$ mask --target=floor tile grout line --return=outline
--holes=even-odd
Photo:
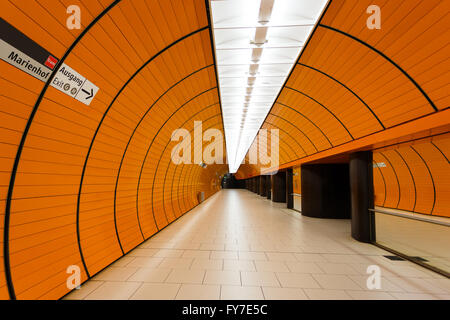
[[[183,284],[181,283],[177,285],[179,285],[176,295],[175,293],[175,296],[173,300],[177,300],[175,299],[177,298]]]
[[[130,298],[134,296],[139,289],[143,286],[144,282],[139,282],[140,284],[135,290],[126,300],[130,300]]]
[[[263,300],[267,300],[265,296],[264,291],[262,286],[259,287],[263,297]]]
[[[204,270],[203,278],[202,281],[202,285],[204,285],[204,283],[206,276],[207,270]]]
[[[163,283],[167,283],[167,281],[169,277],[172,273],[174,270],[172,267],[171,270],[164,279]]]

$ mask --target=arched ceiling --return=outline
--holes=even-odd
[[[248,164],[248,153],[246,162],[237,173],[238,177],[243,178],[331,155],[364,147],[369,148],[375,143],[380,143],[425,129],[449,125],[450,85],[448,81],[450,75],[449,14],[449,3],[440,0],[426,1],[376,1],[381,10],[381,29],[369,29],[366,25],[368,15],[365,10],[374,2],[364,0],[342,1],[332,0],[322,16],[262,126],[263,129],[276,129],[280,130],[279,166],[267,166],[260,164]],[[252,146],[256,145],[256,138]]]

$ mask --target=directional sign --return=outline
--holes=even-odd
[[[373,166],[375,169],[376,167],[381,168],[386,167],[386,164],[384,162],[380,162],[378,163],[374,163]]]
[[[98,92],[99,88],[93,84],[93,83],[86,79],[81,89],[81,93],[80,91],[75,98],[81,102],[85,103],[88,106],[96,94]]]
[[[67,65],[62,63],[52,81],[50,85],[55,88],[66,94],[87,105],[90,105],[99,88],[76,71]]]
[[[57,64],[59,60],[46,50],[8,23],[4,19],[0,18],[0,59],[42,81],[47,81],[56,64]]]
[[[6,21],[0,17],[0,58],[6,62],[42,81],[46,82],[58,64],[59,60],[51,54]],[[98,87],[66,64],[62,63],[59,67],[50,84],[53,87],[83,103],[89,106],[99,89]]]

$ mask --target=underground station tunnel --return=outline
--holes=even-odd
[[[21,1],[1,0],[0,39],[0,169],[0,300],[77,300],[396,300],[449,300],[450,296],[450,58],[450,1],[444,0],[33,0]]]

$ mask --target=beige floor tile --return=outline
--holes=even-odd
[[[176,300],[219,300],[220,294],[220,286],[216,285],[201,285],[183,284],[180,289],[176,297]]]
[[[321,288],[311,275],[307,274],[297,273],[277,273],[276,275],[280,282],[282,287],[289,288]]]
[[[212,251],[206,250],[185,250],[182,256],[184,258],[198,258],[209,259],[211,252]]]
[[[241,275],[242,285],[245,286],[263,286],[276,287],[280,287],[280,285],[274,272],[255,272],[241,271]]]
[[[264,296],[266,300],[307,300],[308,298],[305,294],[302,289],[294,288],[280,288],[266,287],[261,288],[263,289]]]
[[[173,248],[173,247],[175,244],[168,241],[158,241],[154,238],[150,238],[152,239],[148,240],[139,247],[143,248],[156,249],[169,248]]]
[[[159,249],[147,248],[137,248],[127,253],[127,255],[122,258],[131,257],[150,257],[154,256],[155,253],[158,252]]]
[[[294,255],[299,262],[327,262],[327,261],[321,254],[305,253],[295,253]]]
[[[222,270],[223,268],[223,260],[215,260],[199,258],[195,258],[190,268],[191,269],[210,270]]]
[[[322,269],[319,268],[316,263],[312,262],[297,262],[287,261],[286,264],[290,272],[303,273],[314,273],[316,274],[323,273]]]
[[[129,256],[123,256],[111,264],[109,267],[124,267],[128,265],[129,263],[135,259],[135,257]]]
[[[105,282],[88,295],[86,296],[85,300],[126,300],[130,298],[142,284],[138,282]]]
[[[232,239],[220,238],[216,238],[215,240],[214,238],[214,243],[227,245],[228,244],[236,244],[236,241]]]
[[[174,300],[180,288],[180,284],[167,284],[145,283],[128,299],[133,300]]]
[[[289,270],[286,265],[287,264],[283,261],[255,261],[256,270],[259,271],[278,272],[289,272]]]
[[[306,295],[312,300],[352,300],[351,296],[347,294],[344,290],[340,290],[320,289],[304,289]]]
[[[361,289],[358,284],[357,284],[351,279],[345,275],[339,275],[319,274],[314,274],[313,276],[315,280],[319,283],[321,287],[326,289],[349,290],[359,290]]]
[[[211,254],[210,259],[229,259],[233,260],[238,259],[238,255],[237,251],[212,251]]]
[[[395,277],[402,276],[400,277],[423,278],[432,278],[432,276],[428,273],[418,269],[417,267],[403,266],[396,265],[389,268],[389,273],[385,272],[384,276],[386,277],[390,277],[391,276]]]
[[[224,260],[223,270],[228,270],[247,271],[256,271],[254,261],[252,260]]]
[[[374,291],[357,291],[347,290],[347,293],[355,300],[393,300],[396,298],[395,297],[386,292]]]
[[[163,258],[145,257],[136,257],[126,265],[128,266],[126,267],[158,267],[161,263],[163,260]]]
[[[246,244],[225,244],[225,251],[250,251],[250,246]]]
[[[127,281],[149,282],[153,282],[157,283],[159,282],[163,283],[169,274],[172,270],[173,269],[151,268],[139,268],[134,274],[129,277]]]
[[[424,278],[431,279],[444,280],[444,279],[450,282],[450,280],[444,276],[438,273],[431,270],[426,269],[418,265],[415,264],[411,266],[413,267],[425,274],[427,275],[425,276],[421,276]],[[435,266],[443,269],[448,271],[449,269],[450,271],[450,264],[448,265],[440,264],[442,265],[431,263],[429,263]]]
[[[194,243],[188,242],[186,243],[178,243],[173,246],[173,249],[190,250],[199,250],[200,244],[198,243]]]
[[[290,245],[280,244],[282,245],[277,245],[275,246],[277,251],[279,252],[292,253],[301,253],[303,250],[298,246],[294,245]]]
[[[389,281],[401,288],[405,291],[409,293],[424,293],[443,294],[447,294],[447,291],[443,289],[439,286],[434,285],[426,280],[429,279],[415,278],[406,278],[388,277]]]
[[[261,287],[257,286],[256,287],[248,286],[221,286],[221,300],[264,300],[264,298]]]
[[[318,267],[324,272],[328,274],[345,275],[360,275],[360,272],[353,268],[349,264],[339,263],[329,263],[317,262]]]
[[[63,300],[79,300],[83,299],[92,292],[104,283],[103,281],[102,281],[91,280],[86,282],[80,286],[80,289],[75,289],[63,298],[65,299]]]
[[[367,280],[369,276],[370,275],[362,276],[353,275],[349,275],[347,276],[351,279],[361,287],[361,289],[369,291],[375,291],[396,292],[403,292],[403,289],[396,285],[390,281],[389,282],[389,278],[381,277],[381,288],[379,289],[369,289],[367,285]]]
[[[256,252],[262,252],[273,251],[271,252],[277,251],[276,247],[275,245],[265,244],[250,244],[250,250]]]
[[[266,252],[266,254],[268,258],[268,260],[273,261],[298,261],[293,253],[289,253],[271,252]]]
[[[370,264],[370,260],[364,256],[358,255],[338,254],[322,254],[322,255],[328,262],[337,263],[353,263]]]
[[[202,284],[205,274],[205,270],[193,270],[177,269],[173,269],[172,271],[166,279],[166,283],[170,283],[197,284]]]
[[[439,299],[439,295],[432,294],[426,293],[414,293],[396,292],[389,293],[399,300],[434,300]]]
[[[110,267],[97,274],[94,278],[95,280],[110,281],[125,281],[139,269],[136,267]]]
[[[267,260],[267,257],[265,253],[263,252],[242,251],[241,251],[238,252],[239,260],[256,260],[254,261],[263,260]]]
[[[220,270],[207,270],[206,273],[203,283],[206,284],[211,284],[234,285],[241,285],[240,271],[234,271],[226,270],[228,271]]]
[[[436,286],[442,288],[442,289],[447,291],[448,294],[450,294],[450,279],[425,279],[426,281],[427,282],[434,286]]]
[[[160,249],[160,250],[154,253],[154,257],[171,258],[177,258],[181,257],[184,251],[185,250],[169,249]]]
[[[206,243],[202,243],[200,246],[200,250],[210,250],[223,251],[225,249],[225,245],[223,244]]]
[[[168,269],[166,268],[181,269],[189,269],[191,266],[194,259],[192,258],[163,258],[163,260],[159,265],[158,267],[161,268]]]
[[[215,248],[216,246],[220,248],[221,246],[223,249],[224,245],[225,244],[216,244],[214,241],[214,237],[199,237],[194,239],[191,241],[195,243],[198,241],[199,244],[200,242],[200,248],[202,251],[206,245],[210,245],[211,248]],[[206,249],[209,250],[224,250],[222,249]],[[205,231],[200,230],[197,232],[202,233]],[[204,244],[205,246],[203,246]]]

